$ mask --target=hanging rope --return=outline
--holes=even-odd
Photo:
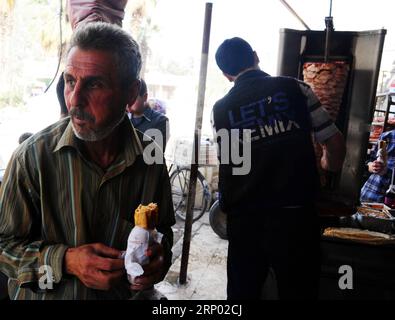
[[[62,55],[63,48],[62,47],[62,36],[63,38],[62,31],[62,25],[63,5],[63,0],[60,0],[59,17],[59,45],[58,62],[55,74],[51,81],[45,90],[44,93],[46,93],[49,89],[57,77],[60,67]]]

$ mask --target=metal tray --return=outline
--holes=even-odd
[[[374,203],[362,202],[361,205],[363,207],[369,208],[374,210],[378,210],[389,213],[391,216],[395,218],[395,209],[392,209],[386,205],[382,203]]]
[[[390,214],[391,216],[395,218],[395,209],[391,209],[391,208],[385,205],[384,204],[384,209],[382,210],[384,210]]]
[[[386,219],[368,216],[362,214],[358,212],[352,216],[354,222],[358,223],[359,225],[362,229],[366,229],[372,231],[380,232],[388,234],[394,234],[395,232],[395,218],[390,218]]]

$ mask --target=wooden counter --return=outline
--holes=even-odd
[[[357,300],[362,299],[389,300],[395,300],[395,244],[390,244],[376,245],[360,243],[348,240],[333,238],[329,238],[323,236],[321,240],[322,258],[322,264],[320,284],[320,299],[336,299],[347,300],[352,299]],[[341,290],[339,287],[339,279],[343,276],[339,272],[339,268],[344,265],[348,265],[352,267],[353,271],[353,290]]]

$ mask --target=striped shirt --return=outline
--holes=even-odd
[[[300,89],[303,94],[306,98],[307,105],[310,112],[310,116],[313,129],[313,133],[315,141],[319,143],[323,143],[324,142],[335,134],[339,132],[338,128],[336,126],[330,118],[328,113],[321,104],[318,98],[313,91],[309,85],[302,81],[298,81]]]
[[[109,291],[100,291],[87,288],[76,277],[63,274],[63,259],[67,247],[77,247],[85,244],[99,242],[119,250],[126,250],[128,236],[134,224],[133,215],[135,210],[140,203],[157,202],[159,209],[159,223],[157,229],[165,235],[164,249],[170,256],[173,237],[171,227],[175,222],[168,174],[166,166],[162,164],[146,165],[143,160],[141,142],[126,116],[120,127],[123,141],[121,150],[113,165],[104,170],[86,158],[81,152],[81,141],[74,136],[69,117],[63,119],[33,136],[20,145],[13,155],[6,171],[0,191],[0,270],[9,277],[9,294],[11,299],[124,299],[130,296],[127,279]],[[40,290],[39,282],[47,273],[43,266],[49,266],[53,272],[53,289]]]

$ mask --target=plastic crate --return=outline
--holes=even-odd
[[[169,152],[166,152],[167,156],[166,158],[171,162],[176,163],[179,165],[190,165],[192,161],[193,149],[193,140],[188,138],[178,138],[173,141],[171,149]],[[199,156],[198,160],[200,166],[217,166],[218,164],[216,145],[210,140],[207,141],[204,137],[201,140]]]

